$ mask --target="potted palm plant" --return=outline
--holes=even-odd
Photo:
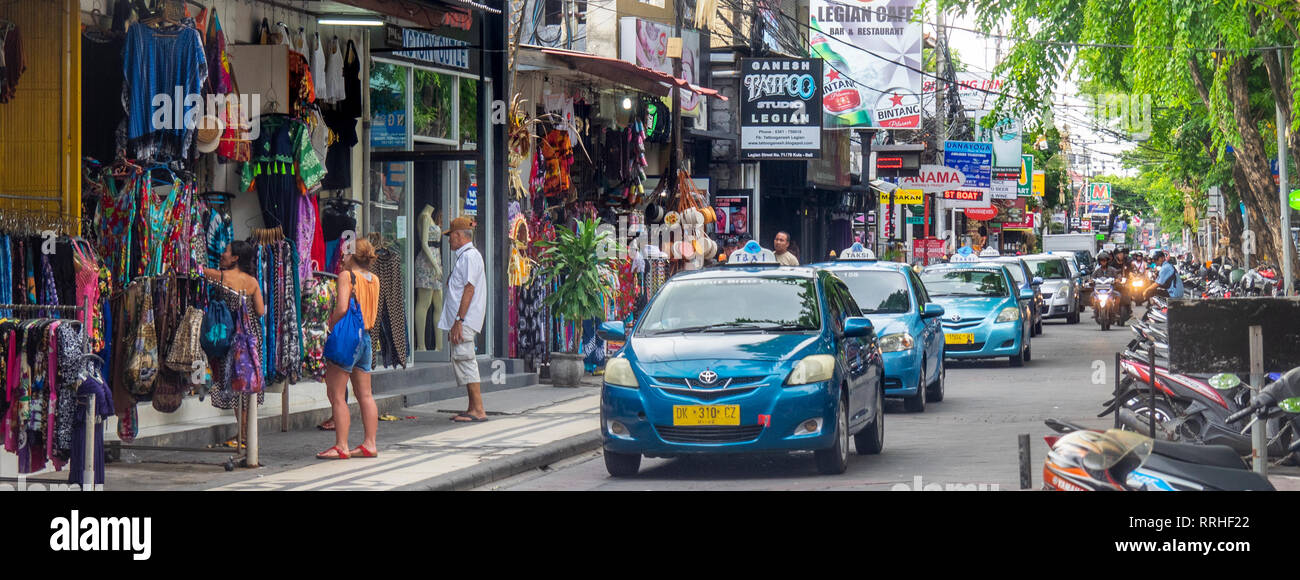
[[[577,387],[584,373],[584,355],[577,352],[582,342],[582,321],[604,318],[601,296],[608,290],[608,281],[612,276],[620,248],[609,231],[598,231],[600,220],[587,218],[577,223],[576,229],[556,228],[555,240],[537,242],[542,251],[538,258],[549,280],[558,283],[555,291],[545,297],[545,303],[553,313],[577,325],[578,335],[567,353],[551,353],[550,376],[554,386]]]

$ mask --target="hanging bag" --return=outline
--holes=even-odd
[[[210,299],[203,317],[201,328],[200,343],[202,349],[209,359],[220,359],[225,357],[230,349],[234,332],[234,322],[228,307],[222,299]],[[224,281],[224,271],[221,279]]]
[[[260,393],[263,389],[264,381],[259,347],[256,339],[248,328],[247,319],[247,298],[242,303],[238,314],[237,331],[233,338],[230,352],[231,360],[231,375],[230,380],[232,389],[236,392],[243,393]]]
[[[151,396],[160,365],[153,305],[153,291],[150,283],[146,281],[143,286],[143,297],[138,298],[131,351],[127,364],[126,375],[128,392],[138,396]]]
[[[357,301],[355,292],[356,280],[355,274],[349,270],[353,288],[350,292],[349,304],[347,312],[332,328],[324,348],[324,359],[344,368],[351,368],[356,361],[357,350],[364,332],[364,320]]]
[[[186,310],[184,315],[178,325],[173,342],[168,351],[166,362],[168,368],[181,373],[191,373],[194,369],[194,362],[199,361],[207,362],[201,344],[202,328],[204,317],[204,312],[190,305]]]

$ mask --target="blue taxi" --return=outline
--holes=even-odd
[[[829,272],[809,267],[779,267],[772,252],[751,242],[731,256],[728,265],[674,275],[654,296],[629,332],[622,322],[605,322],[599,332],[606,340],[625,341],[620,353],[607,361],[601,393],[600,422],[606,468],[613,477],[637,473],[642,456],[661,457],[701,454],[812,450],[821,473],[836,474],[846,471],[850,434],[858,454],[877,454],[883,449],[883,360],[871,321],[863,317],[847,285]]]
[[[951,263],[926,267],[920,276],[932,300],[945,308],[946,313],[941,318],[945,342],[945,357],[963,359],[1007,357],[1013,367],[1023,366],[1031,357],[1031,324],[1025,319],[1020,301],[1033,299],[1033,291],[1019,286],[1005,264],[980,262],[975,256],[958,251]]]
[[[878,261],[871,251],[857,243],[839,254],[837,261],[813,265],[832,272],[847,284],[863,315],[868,316],[876,329],[885,365],[885,397],[903,397],[905,410],[912,412],[924,412],[928,402],[942,401],[944,397],[944,334],[939,318],[946,312],[942,306],[931,302],[925,286],[912,268],[903,263]]]

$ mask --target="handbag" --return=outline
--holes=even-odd
[[[206,359],[201,344],[202,327],[204,316],[204,312],[190,305],[186,310],[177,328],[174,341],[169,349],[166,360],[167,368],[182,373],[193,372],[195,361],[203,361],[206,365]]]
[[[355,362],[356,355],[364,330],[364,320],[359,307],[354,290],[350,294],[348,311],[332,328],[324,346],[324,358],[328,361],[345,368],[351,368]],[[354,289],[357,280],[355,274],[349,271]]]
[[[127,390],[132,394],[139,396],[151,396],[160,365],[154,316],[152,290],[151,286],[147,281],[143,287],[143,297],[138,299],[137,314],[135,318],[134,335],[126,369]]]
[[[241,307],[230,351],[231,361],[231,387],[235,392],[246,393],[260,393],[263,389],[264,382],[260,352],[256,339],[249,330],[246,323],[246,303]]]
[[[234,329],[234,322],[228,307],[222,299],[210,300],[202,320],[200,335],[200,346],[209,359],[220,359],[225,357],[230,350]],[[224,272],[221,279],[224,280]]]

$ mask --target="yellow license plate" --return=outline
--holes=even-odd
[[[974,344],[974,337],[972,333],[953,333],[951,334],[945,334],[945,344]]]
[[[740,405],[676,405],[672,408],[674,413],[673,426],[718,425],[740,425]]]

